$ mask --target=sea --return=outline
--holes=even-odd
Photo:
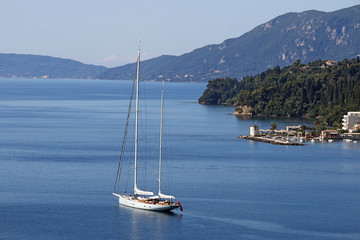
[[[280,146],[239,139],[238,136],[248,134],[250,126],[255,124],[266,130],[275,121],[279,129],[289,125],[312,124],[311,120],[300,119],[240,118],[233,115],[234,107],[198,105],[197,100],[206,88],[206,83],[165,83],[165,107],[168,127],[167,139],[171,140],[172,157],[169,161],[171,169],[170,186],[164,193],[174,195],[182,204],[184,211],[175,210],[171,213],[157,213],[120,206],[113,194],[132,86],[132,81],[55,79],[0,79],[0,239],[224,239],[247,239],[251,240],[290,239],[360,239],[360,143],[335,142],[331,143],[308,143],[304,146]],[[147,82],[145,88],[148,101],[146,113],[150,148],[158,145],[161,82]],[[148,179],[155,173],[150,169]],[[134,169],[132,165],[124,168]]]

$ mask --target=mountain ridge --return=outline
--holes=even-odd
[[[92,79],[96,78],[107,69],[106,67],[89,64],[85,64],[74,60],[54,57],[42,55],[26,54],[0,53],[0,77],[16,78],[85,78]]]
[[[298,13],[294,12],[286,13],[258,26],[238,37],[228,39],[219,44],[213,44],[202,47],[176,57],[165,65],[147,74],[147,80],[196,81],[206,81],[220,77],[232,77],[241,78],[246,75],[254,75],[267,69],[278,65],[282,67],[290,64],[299,59],[304,63],[320,59],[338,60],[356,57],[360,52],[360,4],[352,7],[346,8],[331,12],[311,10]],[[123,68],[119,66],[115,71],[122,74]],[[106,72],[102,75],[106,77]]]
[[[353,58],[360,54],[360,5],[350,7],[331,12],[312,10],[301,12],[292,12],[283,14],[259,25],[238,37],[226,39],[221,44],[210,44],[178,56],[164,55],[141,62],[143,80],[170,81],[206,81],[217,78],[233,77],[240,79],[247,75],[255,75],[268,69],[277,66],[283,67],[291,64],[299,58],[304,64],[318,59],[329,60],[341,60],[345,58]],[[0,53],[0,77],[38,77],[61,78],[83,78],[120,79],[125,80],[132,79],[134,75],[135,63],[131,63],[114,68],[85,64],[74,60],[27,54],[10,54]]]

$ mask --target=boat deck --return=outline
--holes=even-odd
[[[145,199],[138,198],[128,195],[123,195],[115,193],[113,193],[113,195],[119,197],[119,203],[126,206],[141,209],[156,211],[169,211],[171,210],[179,207],[179,205],[173,202],[166,200],[155,199],[149,198],[143,198]]]

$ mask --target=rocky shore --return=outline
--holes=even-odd
[[[268,143],[276,145],[286,145],[299,146],[303,146],[306,144],[301,143],[286,141],[271,138],[261,137],[256,137],[240,135],[238,138],[255,141],[261,142]]]

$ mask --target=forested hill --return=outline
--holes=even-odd
[[[245,76],[241,82],[231,78],[221,79],[217,79],[209,81],[207,88],[203,94],[199,99],[199,103],[210,104],[234,104],[236,107],[236,113],[242,115],[286,117],[321,117],[328,125],[341,126],[341,117],[348,111],[360,111],[360,63],[359,58],[350,60],[346,59],[339,62],[318,60],[304,65],[298,60],[292,65],[287,67],[281,68],[277,66],[262,73],[255,76]]]

